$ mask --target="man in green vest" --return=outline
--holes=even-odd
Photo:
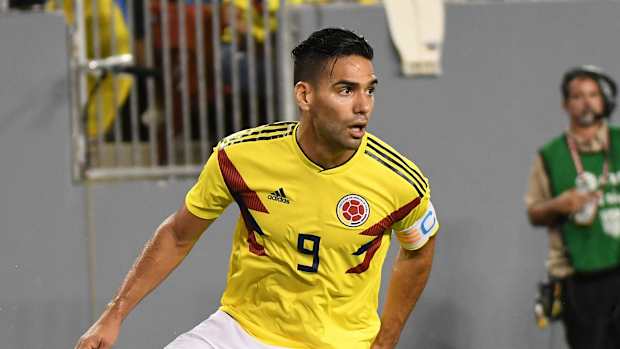
[[[620,348],[620,129],[609,125],[608,120],[614,109],[617,90],[615,82],[598,68],[593,66],[581,66],[569,70],[564,75],[561,86],[564,108],[569,117],[569,129],[544,145],[536,158],[529,178],[528,191],[525,197],[529,219],[533,225],[549,227],[549,255],[547,265],[550,277],[561,282],[562,317],[568,343],[572,349],[603,349]]]

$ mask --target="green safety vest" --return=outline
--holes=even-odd
[[[608,182],[603,189],[603,196],[599,203],[597,215],[591,226],[580,226],[575,224],[572,218],[567,218],[561,223],[560,228],[570,261],[577,272],[588,272],[599,271],[616,267],[620,265],[620,171],[620,129],[610,127],[611,149],[609,156],[610,161]],[[541,147],[540,151],[549,180],[553,197],[560,195],[564,191],[575,187],[577,172],[572,159],[565,133]],[[595,175],[598,184],[601,178],[605,156],[603,151],[596,153],[579,153],[585,171]]]

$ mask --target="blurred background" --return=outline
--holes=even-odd
[[[380,81],[371,131],[397,148],[420,166],[432,183],[434,204],[442,223],[431,279],[402,335],[399,348],[477,349],[518,348],[566,348],[560,324],[538,329],[533,313],[537,282],[545,277],[546,231],[529,226],[523,201],[530,165],[539,146],[567,128],[567,118],[561,107],[560,80],[565,69],[582,64],[599,65],[615,78],[620,78],[620,20],[620,2],[611,0],[533,1],[402,0],[398,1],[210,0],[114,0],[0,1],[0,349],[70,348],[104,308],[156,226],[180,205],[214,145],[222,137],[237,130],[269,122],[297,119],[293,98],[290,49],[316,29],[327,26],[346,27],[364,35],[375,49],[375,70]],[[160,348],[216,310],[225,284],[231,237],[238,210],[232,205],[202,238],[186,261],[127,318],[116,348]],[[398,244],[393,244],[383,272],[385,285]]]

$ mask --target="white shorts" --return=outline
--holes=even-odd
[[[281,347],[272,346],[261,343],[244,330],[233,317],[218,309],[214,314],[191,330],[177,337],[174,341],[167,345],[164,349],[285,349]]]

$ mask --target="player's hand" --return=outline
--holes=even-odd
[[[75,348],[76,349],[110,349],[115,343],[119,334],[121,325],[121,321],[112,317],[107,317],[104,315],[85,332],[79,340]]]
[[[583,208],[585,204],[592,200],[599,200],[601,193],[599,192],[580,192],[573,188],[562,193],[557,198],[556,204],[558,212],[564,215],[570,215],[579,212]]]

